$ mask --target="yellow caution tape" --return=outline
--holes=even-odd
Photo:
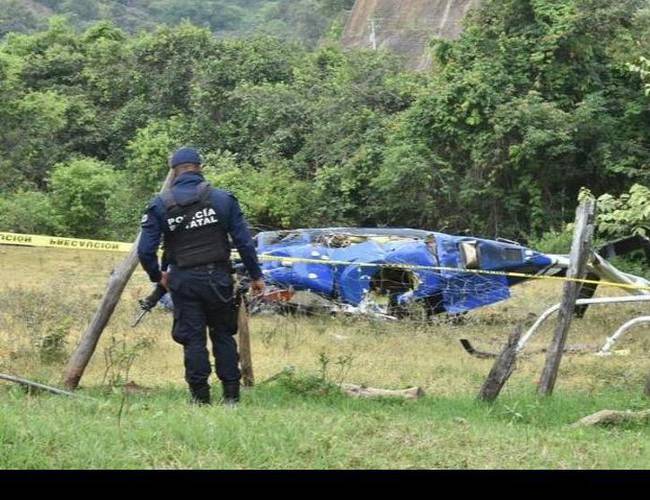
[[[510,277],[526,279],[552,280],[614,287],[631,290],[650,291],[650,286],[626,284],[604,281],[511,272],[476,269],[470,269],[436,266],[411,265],[411,264],[372,263],[332,260],[324,256],[320,259],[313,259],[265,255],[261,254],[258,258],[262,261],[280,262],[284,265],[290,265],[294,263],[303,263],[336,266],[347,266],[389,268],[443,272],[453,272],[483,275]],[[82,250],[93,250],[123,252],[128,252],[132,249],[133,243],[82,239],[0,232],[0,244],[73,249]],[[233,252],[233,259],[237,254]]]
[[[35,235],[11,233],[0,232],[0,244],[57,248],[107,251],[126,252],[130,251],[132,247],[132,243],[72,238],[67,238],[51,236]]]

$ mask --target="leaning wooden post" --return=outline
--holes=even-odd
[[[538,388],[538,394],[546,396],[552,393],[556,380],[566,341],[575,310],[575,304],[581,287],[580,283],[573,281],[567,281],[564,285],[562,299],[555,334],[547,351],[546,362],[540,380]],[[569,268],[567,272],[567,278],[578,279],[584,279],[588,257],[590,253],[593,239],[596,214],[596,199],[590,198],[580,204],[576,212],[575,228],[571,250]]]
[[[509,337],[507,342],[502,351],[497,358],[489,374],[479,392],[478,399],[483,401],[490,402],[494,401],[497,397],[512,373],[515,365],[517,353],[517,348],[523,329],[519,324],[514,331]]]
[[[254,378],[251,351],[250,332],[248,322],[248,312],[246,302],[242,294],[238,315],[239,352],[242,378],[242,384],[246,387],[252,387],[254,384]]]
[[[138,233],[131,250],[122,263],[111,273],[106,291],[98,308],[90,324],[82,336],[79,344],[66,366],[64,377],[64,386],[72,391],[77,388],[81,378],[95,350],[100,337],[109,321],[120,298],[130,278],[138,265],[137,248],[141,233]],[[161,192],[169,187],[173,179],[173,170],[170,169],[162,188]]]

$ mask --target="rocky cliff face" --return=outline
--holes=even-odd
[[[452,39],[458,37],[462,29],[461,22],[471,8],[479,4],[480,0],[357,0],[346,25],[342,39],[343,45],[347,47],[364,48],[386,48],[406,58],[408,66],[414,69],[426,69],[431,62],[426,50],[427,43],[433,37]]]

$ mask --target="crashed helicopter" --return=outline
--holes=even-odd
[[[506,300],[511,296],[510,287],[540,276],[564,276],[569,266],[569,256],[542,253],[505,239],[491,240],[416,229],[339,227],[335,228],[303,229],[260,232],[254,237],[268,290],[262,301],[257,302],[252,312],[268,310],[278,311],[313,310],[369,315],[390,319],[405,317],[414,306],[422,308],[429,317],[443,313],[457,315]],[[638,236],[609,243],[594,252],[590,260],[587,279],[650,287],[650,281],[621,271],[607,261],[611,257],[641,250],[650,262],[650,240]],[[581,286],[580,299],[594,296],[598,284],[591,283]],[[587,310],[586,306],[576,308],[579,317]],[[245,273],[240,264],[235,266],[239,274]],[[638,294],[648,291],[633,290]]]

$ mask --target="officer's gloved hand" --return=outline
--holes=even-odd
[[[258,296],[263,295],[263,294],[265,290],[265,284],[264,280],[261,278],[251,282],[250,288],[253,296]]]
[[[154,289],[151,294],[143,299],[139,299],[139,304],[143,310],[149,311],[153,309],[167,292],[159,283]]]

